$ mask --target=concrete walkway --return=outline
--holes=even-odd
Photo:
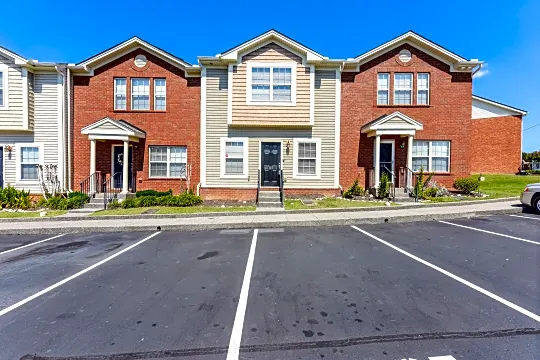
[[[32,221],[0,222],[0,234],[49,234],[91,232],[150,231],[155,231],[158,227],[162,230],[176,231],[221,229],[257,228],[312,226],[325,226],[391,222],[402,222],[423,221],[469,217],[523,212],[518,200],[483,203],[429,207],[418,206],[399,209],[385,209],[369,211],[343,211],[303,213],[246,213],[239,215],[218,216],[214,215],[206,216],[169,218],[105,219],[97,217],[90,217],[82,219],[63,219]]]

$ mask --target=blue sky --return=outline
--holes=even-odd
[[[409,30],[414,31],[466,58],[479,58],[487,63],[482,74],[473,81],[473,93],[529,111],[529,115],[524,118],[524,129],[540,123],[540,103],[539,99],[540,65],[540,0],[478,1],[467,4],[456,2],[414,1],[360,1],[341,2],[293,1],[245,2],[207,1],[203,2],[116,0],[103,2],[95,1],[74,6],[58,6],[58,2],[39,1],[39,6],[24,9],[15,1],[9,1],[2,5],[3,14],[13,14],[0,22],[0,44],[26,57],[46,61],[78,62],[135,35],[194,64],[198,55],[214,55],[272,28],[277,30],[327,56],[335,58],[354,57]],[[540,150],[540,126],[524,131],[524,151]]]

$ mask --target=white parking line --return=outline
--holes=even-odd
[[[258,229],[254,229],[253,236],[245,272],[237,309],[233,326],[226,360],[239,360],[239,352],[245,315],[247,307],[247,303],[250,283],[257,241]]]
[[[379,238],[355,226],[351,226],[356,230],[395,250],[427,266],[459,282],[491,298],[515,310],[540,323],[540,316],[529,311],[507,300],[484,289],[466,280],[443,269],[406,251]]]
[[[529,217],[525,216],[515,215],[508,215],[514,217],[523,218],[527,219],[536,220],[540,221],[540,218]]]
[[[477,228],[475,228],[458,224],[448,222],[444,221],[438,221],[441,223],[447,224],[468,229],[482,232],[490,234],[509,238],[517,240],[535,244],[540,245],[540,242],[537,242],[521,238],[508,235],[489,231]]]
[[[159,231],[125,248],[106,258],[87,268],[80,271],[73,275],[50,286],[42,290],[37,293],[22,300],[0,311],[0,317],[40,296],[45,294],[66,283],[101,265],[129,250],[141,244],[155,236],[161,232]]]
[[[2,255],[8,253],[24,248],[31,246],[48,241],[62,236],[65,234],[62,234],[58,235],[48,238],[32,243],[28,244],[15,248],[1,252],[0,251],[0,255]]]

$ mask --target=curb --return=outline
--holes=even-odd
[[[446,219],[466,219],[481,216],[489,216],[522,213],[522,207],[511,207],[506,209],[492,210],[478,210],[466,212],[450,212],[445,214],[407,215],[375,218],[316,220],[276,222],[254,222],[223,224],[178,225],[162,225],[160,231],[198,231],[232,229],[261,228],[288,228],[301,227],[334,226],[392,223],[415,222],[434,221]],[[158,230],[156,226],[121,226],[100,227],[84,226],[86,227],[68,228],[48,228],[4,230],[1,234],[10,235],[51,234],[57,234],[60,232],[65,234],[86,233],[127,232],[149,232]]]
[[[78,221],[82,220],[86,221],[105,220],[142,219],[157,219],[180,218],[218,217],[249,215],[262,216],[268,215],[285,214],[327,213],[342,212],[348,212],[379,211],[383,209],[390,211],[405,209],[410,208],[425,207],[458,206],[474,204],[491,203],[505,202],[519,199],[519,197],[504,198],[481,200],[451,202],[431,203],[403,203],[398,206],[379,206],[351,208],[332,208],[310,209],[275,211],[266,211],[262,212],[250,211],[222,212],[214,212],[183,214],[152,214],[130,215],[76,216],[63,217],[59,216],[53,217],[27,218],[8,218],[0,219],[0,223],[5,222],[29,222],[52,221]]]

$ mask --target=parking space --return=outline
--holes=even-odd
[[[537,359],[537,345],[540,340],[540,245],[471,229],[475,228],[531,240],[538,240],[540,221],[509,216],[497,216],[488,218],[450,221],[468,228],[436,222],[369,225],[358,226],[364,233],[352,227],[332,227],[188,232],[81,234],[65,235],[36,244],[48,236],[0,237],[0,359],[34,359],[137,359],[316,359],[414,359],[418,360],[491,359]],[[39,295],[24,304],[25,299],[35,294]],[[528,235],[526,226],[534,230]]]

